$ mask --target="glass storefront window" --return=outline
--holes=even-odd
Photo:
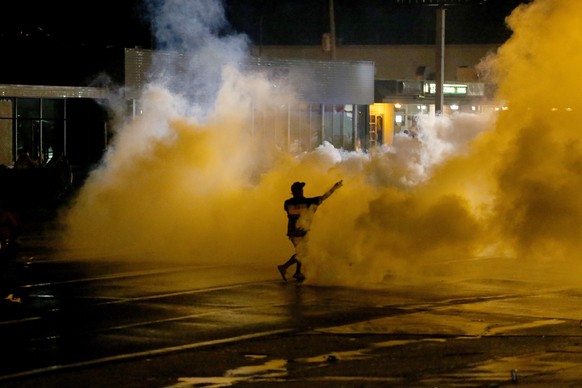
[[[28,153],[31,158],[38,162],[41,156],[40,143],[40,120],[19,119],[17,123],[16,139],[17,143],[17,154]]]
[[[333,122],[334,106],[330,104],[323,104],[323,141],[329,142],[333,144]]]
[[[332,144],[337,148],[343,148],[343,139],[344,141],[343,134],[343,117],[344,105],[334,105],[332,113],[333,113],[332,117],[333,125],[333,131]]]
[[[64,119],[64,111],[65,99],[42,99],[42,119]]]
[[[300,104],[300,105],[292,107],[290,111],[290,138],[289,151],[296,153],[303,152],[309,150],[309,134],[310,130],[309,109],[309,104]]]
[[[22,153],[28,153],[32,159],[40,165],[44,164],[54,155],[64,153],[65,148],[64,145],[64,115],[65,103],[64,99],[17,98],[16,103],[16,158]]]
[[[36,98],[18,98],[17,101],[17,110],[16,114],[17,118],[35,119],[39,119],[41,116],[41,100]]]
[[[61,120],[42,120],[42,162],[45,163],[49,161],[52,157],[57,156],[57,157],[64,154],[64,122]]]
[[[309,150],[313,150],[322,143],[322,109],[320,104],[310,104],[309,121],[308,135],[310,140],[309,141],[310,146]]]
[[[369,121],[365,118],[367,110],[357,105],[307,104],[294,104],[290,106],[285,105],[278,108],[266,108],[253,110],[249,134],[257,145],[270,147],[274,146],[279,149],[285,149],[293,154],[312,151],[325,142],[331,143],[334,147],[346,150],[359,150],[366,141],[366,134],[364,130]]]
[[[343,118],[343,147],[346,149],[354,149],[354,145],[353,136],[354,132],[353,127],[353,105],[345,105],[344,109]]]

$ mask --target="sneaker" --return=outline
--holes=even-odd
[[[297,280],[297,281],[301,281],[305,280],[305,276],[301,273],[295,273],[293,276],[293,278]]]
[[[286,268],[282,265],[280,265],[277,267],[282,277],[285,282],[287,281],[286,276]]]

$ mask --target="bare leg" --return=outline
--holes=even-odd
[[[292,256],[291,256],[289,260],[283,264],[283,267],[286,269],[291,266],[297,263],[299,265],[300,265],[299,261],[297,259],[295,254]]]
[[[302,280],[305,278],[301,272],[302,263],[298,258],[299,252],[305,245],[305,238],[301,237],[292,237],[290,239],[294,246],[296,253],[289,258],[284,264],[278,266],[278,269],[284,281],[287,281],[286,276],[287,269],[292,265],[296,265],[296,269],[293,277],[298,280]]]

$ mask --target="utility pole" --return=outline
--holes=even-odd
[[[446,7],[460,5],[483,4],[488,0],[397,0],[397,4],[406,4],[412,6],[429,6],[436,7],[436,61],[435,72],[436,79],[435,108],[435,114],[439,115],[443,113],[444,99],[443,87],[444,83],[445,57],[445,25]]]
[[[336,59],[336,39],[335,22],[334,1],[335,0],[329,0],[329,12],[330,26],[331,54],[331,59],[334,60]]]
[[[436,80],[435,103],[435,114],[440,116],[443,112],[444,94],[443,94],[445,59],[445,22],[446,10],[444,5],[437,7],[436,16],[436,60]]]

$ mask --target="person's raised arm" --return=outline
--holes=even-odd
[[[341,181],[336,182],[326,193],[322,195],[321,199],[321,203],[322,202],[331,196],[338,188],[342,187],[343,183],[343,180],[339,180]]]

